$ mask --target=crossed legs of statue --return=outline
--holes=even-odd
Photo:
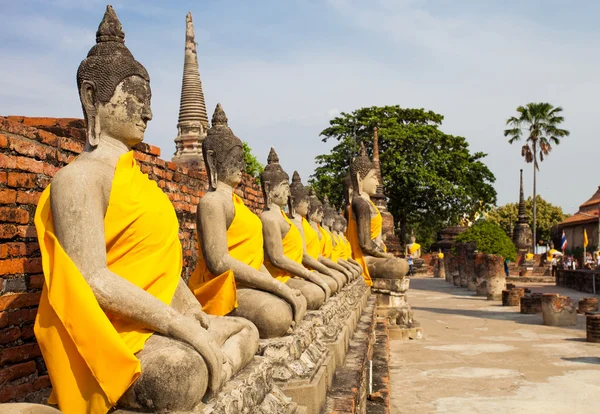
[[[249,288],[237,287],[237,297],[238,307],[229,314],[229,316],[238,316],[246,319],[252,322],[258,329],[261,339],[266,339],[284,336],[289,331],[294,319],[291,307],[288,303],[273,294],[254,289]],[[300,303],[300,314],[297,320],[301,320],[306,312],[307,302],[302,294],[297,298]]]
[[[207,389],[208,379],[208,369],[202,357],[190,346],[180,341],[156,333],[148,339],[143,350],[137,353],[136,357],[140,360],[142,374],[119,400],[119,407],[155,412],[174,411],[188,411],[200,403]],[[258,342],[258,332],[250,322],[241,318],[219,317],[209,315],[210,326],[209,332],[223,353],[223,381],[230,379],[233,373],[238,371],[254,358],[254,348],[243,345]]]
[[[285,283],[291,288],[300,290],[302,294],[306,299],[307,303],[307,310],[316,310],[320,308],[323,304],[325,300],[325,293],[323,289],[314,283],[302,279],[296,278],[291,278]]]

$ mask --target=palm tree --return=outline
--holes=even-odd
[[[557,127],[564,121],[564,117],[561,115],[562,107],[554,107],[548,103],[530,103],[525,106],[517,107],[518,117],[512,116],[506,121],[506,125],[510,128],[504,131],[504,137],[510,137],[508,142],[511,144],[522,139],[524,130],[528,134],[525,144],[521,149],[521,154],[527,163],[533,163],[533,249],[535,254],[536,238],[536,173],[539,169],[538,160],[538,153],[540,162],[552,151],[552,145],[559,145],[562,137],[569,136],[569,131]]]

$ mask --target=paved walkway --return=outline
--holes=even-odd
[[[416,278],[411,280],[409,299],[417,319],[423,325],[425,338],[419,341],[393,340],[390,345],[391,395],[393,413],[562,413],[567,412],[588,413],[600,413],[600,344],[585,343],[585,318],[578,315],[578,327],[564,328],[543,326],[541,315],[521,315],[517,307],[502,307],[500,301],[488,301],[464,289],[451,286],[442,279]],[[557,292],[577,299],[592,295],[548,285],[526,285],[534,292]]]

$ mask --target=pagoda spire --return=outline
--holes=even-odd
[[[176,152],[173,158],[173,162],[192,168],[204,168],[204,163],[202,157],[202,143],[209,127],[205,101],[199,71],[192,14],[190,11],[186,17],[186,36],[183,75],[179,115],[177,127],[178,134],[175,140],[176,146]]]
[[[521,168],[520,173],[520,192],[518,210],[518,223],[527,223],[526,209],[524,196],[523,183],[523,171]]]

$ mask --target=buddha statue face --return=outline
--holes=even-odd
[[[233,133],[229,127],[227,118],[220,104],[218,104],[212,118],[212,125],[207,134],[202,146],[203,155],[209,178],[209,186],[212,190],[216,189],[217,183],[222,182],[234,188],[241,183],[245,166],[242,141],[237,137]]]
[[[359,184],[359,187],[362,191],[370,196],[372,196],[376,194],[379,183],[375,169],[371,169]]]
[[[303,217],[307,217],[309,208],[309,202],[308,197],[303,197],[305,198],[300,199],[300,201],[296,201],[294,204],[294,208],[295,212]]]
[[[323,219],[323,208],[324,207],[320,206],[315,208],[311,208],[310,211],[309,219],[317,223],[321,223]]]
[[[100,102],[94,98],[95,94],[95,88],[91,82],[84,82],[80,93],[83,106],[87,119],[94,124],[94,135],[89,141],[90,145],[96,146],[101,135],[110,137],[122,141],[129,149],[143,140],[145,131],[148,121],[152,119],[152,114],[150,106],[151,94],[149,82],[139,76],[135,75],[126,78],[118,84],[112,96],[108,102]]]
[[[332,229],[336,232],[341,232],[343,228],[343,222],[341,218],[339,216],[335,218]]]
[[[290,201],[291,190],[290,192],[289,176],[282,168],[279,162],[279,158],[273,147],[271,149],[268,156],[267,163],[262,173],[260,178],[266,205],[273,203],[281,207],[285,206]]]
[[[287,203],[290,196],[290,187],[288,182],[282,182],[275,186],[269,193],[269,198],[271,202],[283,208]]]
[[[101,135],[123,142],[129,148],[142,140],[147,123],[152,117],[150,106],[151,91],[149,83],[150,79],[146,70],[133,56],[124,43],[125,36],[120,23],[112,7],[108,7],[96,34],[96,44],[81,63],[77,72],[77,84],[87,126],[87,150],[95,148],[99,144]]]

